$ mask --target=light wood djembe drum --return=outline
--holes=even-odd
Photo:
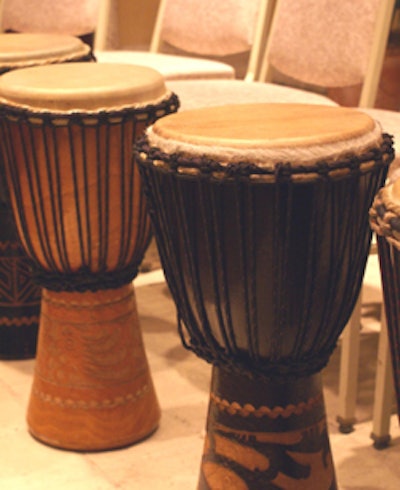
[[[400,419],[400,179],[395,181],[380,189],[375,198],[370,211],[370,226],[376,232],[384,301],[393,370],[398,414]]]
[[[156,122],[136,148],[135,157],[140,166],[141,174],[165,275],[178,310],[180,332],[184,346],[213,364],[213,369],[206,438],[199,485],[200,489],[336,489],[335,474],[330,450],[320,373],[326,364],[349,317],[359,293],[370,242],[368,210],[377,189],[382,183],[392,156],[391,142],[367,115],[348,109],[318,106],[271,104],[249,105],[245,104],[180,112]]]
[[[132,162],[132,143],[153,120],[177,109],[177,97],[166,90],[162,76],[150,69],[126,65],[112,65],[92,63],[72,63],[16,70],[0,77],[0,98],[2,151],[16,224],[25,250],[35,265],[34,277],[43,288],[37,358],[28,414],[29,429],[35,437],[51,445],[80,450],[97,450],[123,446],[141,439],[157,428],[159,410],[141,338],[132,283],[150,238],[150,226],[142,194],[138,168]]]
[[[24,252],[17,235],[7,195],[7,190],[0,169],[0,348],[0,358],[7,359],[17,359],[35,356],[39,322],[41,289],[32,281],[30,270],[30,262]],[[15,69],[31,66],[76,61],[87,61],[92,59],[91,48],[73,36],[46,34],[0,34],[0,75]]]

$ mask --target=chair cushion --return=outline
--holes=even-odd
[[[206,78],[219,79],[233,79],[235,76],[235,71],[233,67],[227,64],[215,61],[199,58],[137,51],[118,50],[116,51],[96,51],[95,54],[98,62],[117,63],[122,63],[147,66],[156,70],[162,74],[165,80],[208,79]]]

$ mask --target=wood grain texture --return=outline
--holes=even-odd
[[[160,412],[150,375],[140,331],[133,286],[128,285],[119,289],[90,293],[55,293],[45,289],[43,293],[41,321],[34,381],[28,411],[28,428],[35,437],[48,444],[68,449],[83,450],[109,449],[128,445],[144,438],[155,430],[159,422]]]
[[[261,490],[269,488],[283,488],[287,490],[307,490],[311,489],[332,490],[337,489],[334,469],[328,436],[320,374],[297,380],[282,383],[262,381],[241,376],[214,367],[207,425],[207,434],[205,442],[198,490],[216,490],[228,488],[238,490]]]

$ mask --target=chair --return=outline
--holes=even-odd
[[[295,80],[329,89],[339,87],[362,85],[361,95],[358,105],[362,107],[373,107],[376,95],[394,7],[395,0],[372,0],[366,3],[361,0],[338,2],[334,0],[325,0],[321,3],[310,0],[301,0],[294,2],[279,0],[275,8],[274,15],[262,62],[258,81],[271,81],[274,69]]]
[[[115,50],[107,50],[107,37],[112,25],[111,21],[119,4],[112,0],[102,0],[95,40],[95,54],[99,62],[119,62],[145,65],[156,69],[163,74],[166,79],[231,79],[235,77],[235,70],[231,65],[221,61],[225,56],[249,52],[246,73],[246,80],[254,80],[258,73],[258,63],[262,47],[271,19],[275,0],[227,0],[223,2],[212,0],[200,2],[184,0],[160,0],[149,51]],[[162,52],[166,47],[170,53]]]
[[[102,0],[65,0],[61,2],[56,2],[52,0],[31,0],[29,3],[24,0],[2,0],[2,4],[0,7],[2,10],[0,18],[2,31],[29,32],[57,33],[73,35],[85,38],[85,40],[90,42],[97,25],[99,10],[99,2]]]

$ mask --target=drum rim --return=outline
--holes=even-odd
[[[105,109],[83,111],[79,110],[62,111],[36,110],[22,106],[13,105],[6,102],[0,97],[0,119],[16,122],[24,121],[34,126],[65,127],[75,124],[87,126],[92,126],[105,122],[108,124],[119,124],[125,120],[129,119],[133,119],[138,122],[142,121],[150,124],[158,118],[174,112],[179,108],[179,99],[177,95],[171,91],[167,91],[161,99],[154,101],[150,101],[146,104],[139,104],[130,106],[116,107],[112,107]]]
[[[262,164],[245,161],[231,163],[203,156],[193,157],[182,152],[167,154],[155,146],[151,145],[147,134],[136,143],[134,152],[136,161],[143,167],[151,166],[164,172],[168,172],[182,178],[209,178],[217,181],[241,179],[251,180],[255,183],[259,182],[270,183],[285,182],[304,183],[322,180],[336,180],[349,177],[355,174],[365,174],[373,171],[379,167],[387,167],[394,158],[393,139],[389,134],[383,133],[381,143],[379,147],[370,148],[360,154],[350,154],[334,160],[320,160],[316,162],[301,164],[293,164],[283,161],[274,163]]]
[[[67,40],[75,40],[74,45],[67,51],[56,53],[51,51],[51,45],[48,50],[48,51],[39,56],[33,52],[25,51],[26,58],[13,60],[11,54],[8,59],[0,60],[0,74],[3,74],[15,69],[59,63],[78,61],[93,60],[94,56],[92,52],[92,48],[77,37],[68,35],[56,34],[21,33],[8,33],[3,36],[24,36],[47,37],[49,41],[54,39]]]
[[[393,191],[395,186],[400,184],[400,180],[381,188],[375,197],[369,212],[370,225],[373,231],[378,235],[384,238],[400,252],[400,202],[395,202],[393,195]]]

